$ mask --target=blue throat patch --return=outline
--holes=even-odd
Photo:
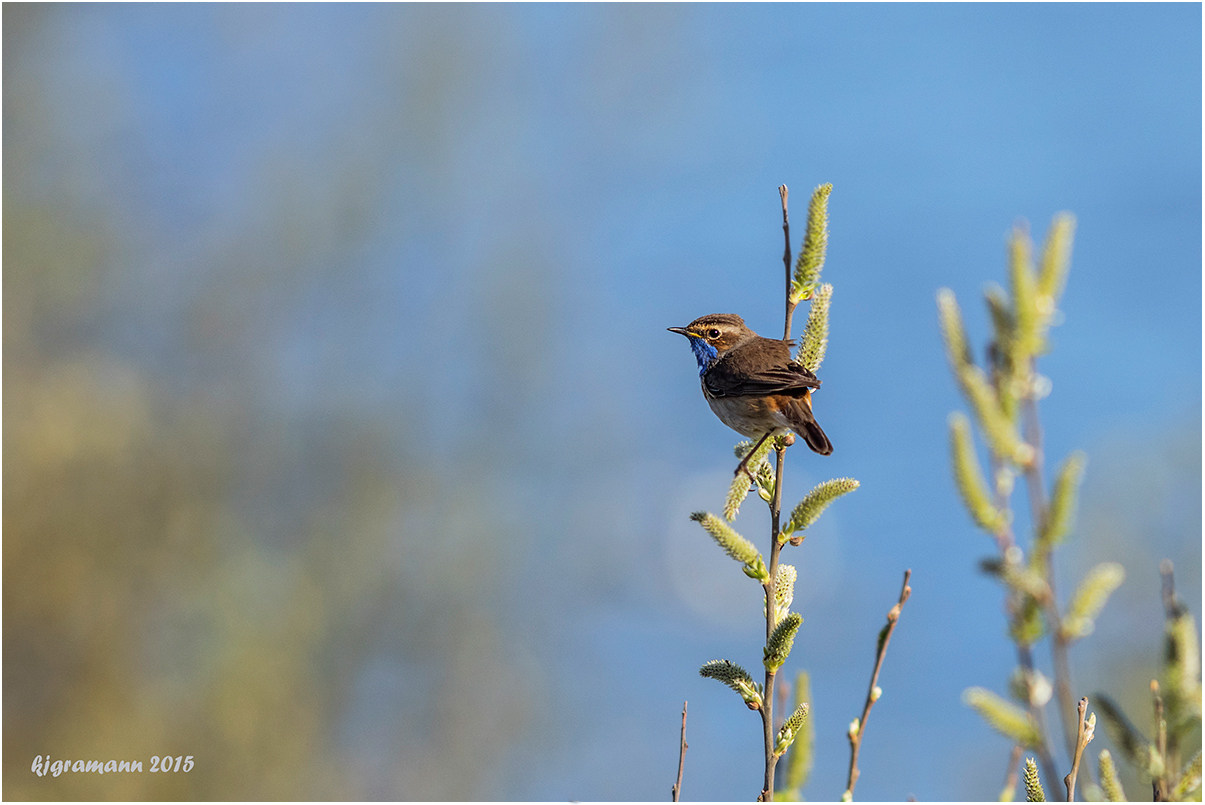
[[[697,360],[700,371],[700,376],[702,376],[710,365],[718,358],[718,352],[715,347],[708,343],[703,338],[690,337],[688,340]]]

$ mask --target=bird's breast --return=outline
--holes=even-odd
[[[712,411],[724,424],[748,438],[759,438],[767,432],[776,428],[788,427],[784,417],[780,414],[772,399],[763,397],[714,397],[708,394],[704,386],[704,394]]]

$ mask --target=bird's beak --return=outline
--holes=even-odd
[[[686,329],[681,327],[670,327],[666,329],[671,332],[677,333],[689,337],[693,337],[693,334]]]

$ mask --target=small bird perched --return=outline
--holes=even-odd
[[[759,440],[754,450],[769,436],[782,429],[790,429],[802,437],[814,452],[829,456],[834,448],[812,415],[811,392],[822,384],[811,371],[791,359],[792,342],[761,337],[748,328],[741,317],[733,314],[713,314],[698,318],[685,327],[669,327],[669,331],[687,336],[699,365],[702,391],[711,409],[723,423],[747,438]],[[744,461],[736,470],[744,469]]]

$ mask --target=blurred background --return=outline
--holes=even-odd
[[[800,569],[795,606],[806,618],[786,671],[811,671],[817,764],[804,796],[832,800],[845,788],[848,722],[861,711],[877,633],[909,567],[914,591],[891,645],[861,759],[860,799],[994,799],[1002,783],[1010,746],[959,701],[970,684],[1003,692],[1016,658],[1005,632],[1001,589],[975,567],[994,548],[965,515],[948,472],[946,415],[963,407],[943,357],[933,295],[943,285],[956,291],[979,349],[988,337],[983,285],[1005,279],[1005,234],[1023,218],[1040,242],[1055,211],[1071,210],[1079,220],[1064,320],[1039,368],[1054,382],[1042,409],[1051,464],[1080,447],[1090,456],[1077,530],[1057,561],[1064,596],[1096,561],[1122,561],[1128,578],[1071,658],[1078,690],[1111,692],[1145,729],[1162,628],[1158,561],[1176,562],[1178,587],[1199,622],[1201,593],[1201,10],[1199,5],[5,5],[3,12],[4,797],[11,799],[669,799],[683,699],[691,702],[683,799],[752,799],[761,787],[761,721],[697,668],[718,656],[758,666],[762,594],[687,516],[722,504],[737,438],[707,410],[686,341],[664,330],[710,312],[738,312],[763,335],[782,328],[780,183],[790,185],[796,250],[811,188],[830,181],[832,331],[815,412],[837,448],[827,460],[796,448],[787,459],[787,502],[830,476],[862,480],[786,558]],[[32,776],[34,755],[61,759],[194,755],[191,773]],[[761,546],[769,519],[755,499],[736,524]]]

